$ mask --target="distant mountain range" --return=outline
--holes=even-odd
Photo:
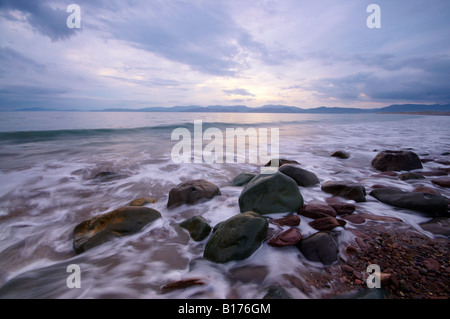
[[[323,106],[315,108],[307,109],[299,108],[294,106],[278,105],[265,105],[260,107],[252,108],[243,105],[227,106],[215,105],[203,107],[194,105],[190,106],[156,107],[151,107],[136,109],[132,109],[120,108],[112,109],[92,110],[96,112],[212,112],[216,113],[220,112],[225,113],[295,113],[318,114],[356,114],[379,113],[450,113],[450,104],[442,105],[436,104],[432,105],[416,104],[403,104],[401,105],[391,105],[386,107],[369,109],[353,108],[327,107]],[[23,108],[15,111],[61,111],[55,109],[37,108]]]

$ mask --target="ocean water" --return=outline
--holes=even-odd
[[[281,284],[295,298],[319,298],[323,292],[314,290],[307,294],[286,283],[289,276],[301,277],[302,272],[323,271],[323,265],[306,260],[295,247],[275,248],[264,244],[248,259],[219,265],[201,258],[206,241],[194,242],[177,224],[190,216],[203,215],[212,226],[239,213],[238,199],[242,189],[231,185],[232,178],[243,171],[258,172],[262,163],[205,163],[175,163],[170,153],[178,141],[170,138],[176,128],[187,128],[194,135],[194,121],[202,120],[202,129],[216,128],[225,133],[227,128],[279,128],[279,156],[300,162],[302,167],[316,173],[321,182],[332,180],[346,180],[362,183],[369,193],[372,185],[380,183],[411,191],[418,186],[431,186],[430,179],[409,181],[373,176],[376,172],[369,164],[378,152],[385,149],[409,149],[424,157],[443,158],[442,153],[450,151],[450,117],[378,114],[352,115],[298,114],[173,113],[38,112],[1,112],[0,121],[0,297],[12,298],[261,298],[272,284]],[[142,229],[139,233],[109,242],[78,255],[72,250],[72,230],[81,221],[126,205],[132,200],[141,197],[154,197],[157,203],[147,205],[161,212],[162,218]],[[207,202],[168,210],[166,206],[169,191],[181,181],[204,178],[220,187],[222,195]],[[400,218],[404,224],[432,237],[418,225],[431,218],[409,211],[390,207],[367,195],[367,202],[357,204],[357,211]],[[200,277],[204,285],[163,293],[160,288],[171,281]],[[329,196],[317,187],[299,188],[306,203],[323,202]],[[81,288],[69,289],[66,284],[69,264],[78,264],[81,269]],[[344,228],[336,228],[342,248],[354,239],[351,222]],[[104,170],[121,174],[121,178],[103,182],[93,178]],[[301,217],[300,230],[305,238],[316,231],[308,226],[309,218]],[[335,150],[344,150],[352,155],[348,160],[329,157]],[[446,166],[435,162],[427,162],[423,168],[430,170]],[[450,197],[449,190],[440,189],[442,194]],[[278,218],[284,214],[274,214],[269,217]]]

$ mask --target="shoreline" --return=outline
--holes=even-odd
[[[408,115],[424,115],[443,116],[450,116],[450,112],[383,112],[381,113],[376,113],[379,114],[391,114]]]

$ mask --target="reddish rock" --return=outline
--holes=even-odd
[[[341,270],[344,272],[351,273],[353,273],[354,269],[354,268],[348,265],[345,264],[341,266]]]
[[[413,192],[419,192],[433,194],[441,195],[441,193],[437,190],[433,188],[429,187],[419,187],[415,189],[414,188]]]
[[[440,178],[439,178],[431,180],[432,183],[439,186],[448,188],[449,186],[450,188],[450,177],[442,177]]]
[[[383,286],[387,286],[390,282],[390,278],[391,280],[392,275],[388,273],[385,273],[381,272],[380,275],[380,279],[382,287]]]
[[[440,268],[440,264],[435,259],[429,258],[427,258],[423,260],[423,262],[424,266],[429,270],[434,270],[432,271],[438,272]]]
[[[420,174],[422,174],[424,176],[444,176],[448,175],[448,173],[442,170],[432,170],[434,171],[430,171],[420,172]]]
[[[298,243],[302,239],[302,235],[298,229],[296,228],[291,228],[277,235],[270,240],[268,242],[269,245],[277,247],[282,247],[290,245],[294,245]]]
[[[335,210],[337,215],[344,215],[351,214],[355,211],[356,207],[354,204],[350,203],[334,203],[329,205]]]
[[[326,217],[320,218],[310,222],[309,225],[315,229],[321,231],[325,231],[330,230],[336,227],[341,227],[341,225],[337,219],[329,216],[330,217]]]
[[[441,164],[446,165],[450,165],[450,161],[449,160],[437,159],[439,160],[435,160],[435,162]]]
[[[391,222],[402,222],[404,221],[400,219],[395,217],[385,216],[369,214],[369,213],[360,212],[359,215],[364,218],[367,219],[378,221]]]
[[[336,217],[336,212],[331,206],[319,204],[308,204],[302,207],[301,207],[298,213],[306,217],[314,219],[317,219],[325,217]]]
[[[192,286],[199,285],[204,285],[204,283],[201,279],[197,278],[194,278],[190,279],[186,279],[174,282],[171,282],[161,287],[162,292],[165,293],[175,290],[180,289],[184,289]]]
[[[292,215],[286,217],[273,220],[271,221],[275,224],[282,226],[298,226],[300,223],[300,217],[297,215]]]
[[[341,217],[344,219],[354,224],[361,224],[365,223],[366,219],[358,214],[353,214],[355,215],[348,215]]]
[[[355,246],[351,245],[349,245],[348,247],[347,245],[346,251],[347,253],[352,254],[357,252],[358,250]]]

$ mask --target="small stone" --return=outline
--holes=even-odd
[[[279,286],[270,286],[267,293],[263,298],[264,299],[292,299],[292,297],[290,295],[283,287]]]
[[[348,265],[345,264],[341,266],[342,271],[349,273],[353,273],[354,269],[354,268]]]
[[[279,167],[285,164],[301,164],[294,160],[282,159],[282,158],[280,159],[273,159],[269,161],[269,162],[265,164],[265,167],[276,166],[274,167]]]
[[[201,216],[194,216],[180,223],[180,226],[188,230],[191,237],[194,241],[201,241],[207,237],[211,231],[212,228],[210,226],[206,220],[206,219]]]
[[[342,159],[347,159],[351,156],[349,154],[343,151],[335,151],[332,155],[331,153],[331,157],[336,157]]]
[[[329,205],[335,210],[337,215],[343,215],[352,214],[355,210],[356,208],[354,204],[350,203],[333,203]]]
[[[291,245],[295,245],[300,242],[302,238],[302,234],[300,232],[297,228],[291,228],[277,235],[268,241],[268,245],[276,247],[283,247]]]
[[[338,196],[358,202],[364,202],[366,201],[365,197],[366,193],[364,186],[360,184],[352,182],[340,181],[328,181],[323,183],[321,189],[323,191],[331,194],[335,196]]]
[[[297,226],[299,225],[301,220],[299,216],[297,215],[292,215],[286,217],[272,220],[272,223],[276,224],[280,226]]]
[[[406,172],[408,173],[403,173],[398,175],[398,177],[399,179],[404,181],[412,179],[424,179],[426,178],[422,175],[418,173]]]
[[[309,223],[310,226],[317,230],[322,231],[332,230],[333,228],[341,226],[337,219],[329,216],[330,217],[325,217],[314,220]]]
[[[434,270],[432,271],[438,272],[440,268],[440,264],[435,259],[429,258],[427,258],[423,260],[423,262],[424,266],[429,270]]]
[[[148,203],[155,203],[157,199],[146,197],[143,198],[138,198],[134,200],[129,203],[129,206],[142,206]]]
[[[440,178],[439,178],[431,180],[432,183],[439,186],[446,188],[449,188],[450,186],[450,177],[442,177]]]
[[[433,188],[424,186],[425,187],[419,187],[413,190],[413,192],[419,192],[432,194],[441,195],[441,193],[437,190]]]
[[[336,217],[336,212],[331,206],[319,204],[308,204],[302,207],[301,207],[297,214],[299,214],[309,218],[316,219],[332,216],[330,217]]]
[[[347,215],[342,217],[344,219],[354,224],[362,224],[366,222],[365,218],[359,215],[355,214],[351,215]]]
[[[203,179],[199,179],[181,183],[174,188],[170,190],[167,204],[167,208],[177,207],[183,204],[192,204],[202,201],[209,200],[216,196],[221,195],[219,188],[214,184]]]
[[[165,293],[172,292],[170,291],[188,288],[192,286],[199,285],[203,285],[205,284],[201,279],[197,278],[193,278],[191,279],[186,279],[174,282],[171,282],[161,287],[162,292]]]

